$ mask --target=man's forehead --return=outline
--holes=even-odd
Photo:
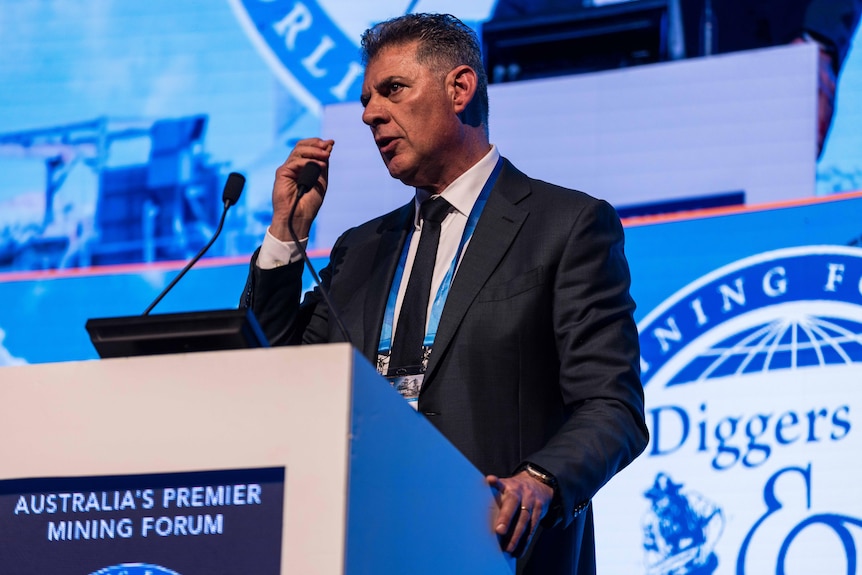
[[[422,73],[424,67],[416,61],[414,50],[409,47],[402,47],[394,46],[380,51],[366,66],[363,82],[363,91],[367,91],[395,78],[410,79]]]
[[[366,64],[366,72],[371,68],[378,68],[382,66],[389,66],[396,65],[400,63],[416,63],[416,53],[418,46],[418,41],[411,41],[388,45],[380,49]]]

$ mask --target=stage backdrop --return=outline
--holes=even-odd
[[[95,358],[83,329],[85,318],[140,313],[170,278],[213,229],[223,177],[233,169],[248,175],[248,188],[212,258],[188,277],[158,310],[167,311],[235,307],[245,279],[247,255],[260,240],[268,218],[271,175],[296,138],[321,134],[321,106],[356,97],[355,45],[361,28],[414,6],[392,2],[167,2],[35,2],[0,1],[0,167],[4,176],[0,202],[0,364]],[[862,328],[860,249],[862,199],[854,196],[819,202],[662,222],[627,222],[627,243],[643,349],[643,372],[652,442],[638,462],[611,482],[595,502],[601,573],[662,575],[704,573],[855,573],[862,520],[862,502],[848,469],[861,447],[857,438]],[[862,55],[852,50],[841,79],[835,128],[817,170],[817,189],[820,194],[862,188]],[[454,12],[476,26],[491,13],[493,1],[420,3],[421,10]],[[267,35],[249,23],[271,17]],[[332,53],[339,61],[325,65],[321,56]]]
[[[323,135],[323,109],[357,101],[361,80],[357,49],[360,32],[372,23],[410,11],[450,11],[478,30],[493,12],[494,0],[455,0],[342,2],[333,0],[241,0],[131,3],[109,0],[87,2],[0,0],[0,123],[0,289],[10,304],[0,309],[0,364],[16,361],[45,362],[87,357],[91,353],[78,328],[87,317],[138,313],[180,265],[206,242],[218,219],[222,184],[230,170],[240,171],[249,179],[243,197],[228,217],[222,239],[212,248],[210,266],[237,265],[191,278],[156,311],[233,306],[244,273],[240,264],[260,242],[271,215],[270,192],[273,173],[297,138]],[[792,186],[821,194],[862,188],[862,54],[853,48],[842,71],[834,126],[815,178],[809,169]],[[570,108],[565,102],[585,101],[585,85],[615,90],[649,74],[651,65],[566,79],[499,85],[500,106],[492,106],[492,136],[518,120],[550,123]],[[662,184],[654,182],[648,190],[629,184],[595,183],[595,176],[564,172],[587,143],[572,129],[572,138],[545,150],[541,174],[608,199],[620,207],[660,199]],[[717,132],[708,126],[687,125],[691,118],[656,114],[663,89],[686,95],[685,76],[674,73],[675,88],[656,87],[608,118],[623,135],[630,120],[647,118],[652,130]],[[626,167],[674,166],[670,174],[687,170],[685,154],[655,161],[656,146],[628,147],[628,137],[603,142],[608,155],[596,161],[607,173],[632,175]],[[357,221],[376,211],[381,191],[352,187],[347,157],[335,178],[344,183],[330,196],[352,199],[328,203],[322,218],[348,204]],[[781,191],[782,185],[750,162],[747,168],[718,153],[706,169],[749,173],[760,187]],[[325,252],[347,220],[312,229],[311,248]],[[753,191],[728,189],[726,173],[715,186],[674,189],[674,197]],[[500,148],[517,164],[534,165],[521,151],[538,147],[521,141]],[[710,91],[709,95],[748,110],[751,102],[741,96]],[[531,106],[530,92],[553,91],[555,105]],[[695,59],[680,66],[655,64],[656,73],[699,68]],[[693,91],[692,110],[707,103]],[[384,171],[375,157],[364,167]],[[409,189],[402,196],[385,199],[395,203],[409,199]],[[737,56],[716,58],[717,68]],[[502,93],[520,95],[507,104]]]

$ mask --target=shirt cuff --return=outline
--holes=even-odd
[[[307,246],[308,238],[301,240],[299,245],[294,242],[290,241],[281,241],[271,234],[268,227],[256,263],[257,267],[265,270],[272,269],[296,262],[302,260],[300,245],[304,248]]]

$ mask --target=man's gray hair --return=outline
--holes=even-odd
[[[416,57],[419,62],[444,75],[459,65],[469,65],[477,74],[478,84],[475,96],[462,114],[462,122],[472,126],[484,125],[486,132],[488,127],[488,110],[487,75],[484,68],[479,41],[474,31],[454,16],[447,14],[409,14],[376,24],[364,32],[361,39],[362,59],[366,66],[385,48],[408,44],[418,40]]]

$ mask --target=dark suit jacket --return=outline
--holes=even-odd
[[[484,473],[508,476],[527,460],[556,476],[563,510],[558,525],[541,533],[522,572],[548,574],[595,573],[591,508],[573,518],[575,510],[593,497],[599,488],[643,450],[648,439],[643,414],[643,393],[639,378],[639,348],[629,289],[630,278],[623,251],[623,231],[615,212],[608,204],[583,194],[528,178],[506,161],[460,264],[443,311],[417,408]],[[414,202],[344,233],[333,247],[329,266],[320,273],[354,345],[374,363],[386,300],[401,250],[412,222]],[[335,342],[344,340],[317,292],[309,294],[300,306],[302,263],[262,271],[253,264],[243,304],[252,307],[271,340],[278,344]]]

